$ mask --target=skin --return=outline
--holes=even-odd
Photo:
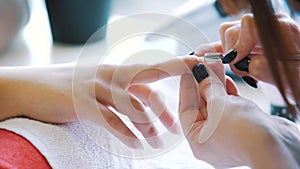
[[[78,97],[73,95],[72,88],[72,81],[75,64],[64,64],[60,65],[53,65],[41,67],[0,67],[0,88],[1,92],[0,101],[0,120],[10,118],[23,116],[49,123],[63,123],[78,120],[77,116],[84,117],[85,119],[94,121],[106,128],[110,131],[124,143],[130,147],[135,148],[141,148],[141,144],[137,138],[133,133],[109,107],[115,108],[117,112],[127,115],[137,129],[142,133],[145,138],[153,137],[157,137],[158,133],[145,111],[145,107],[150,107],[156,114],[165,127],[174,133],[178,133],[178,127],[169,109],[165,107],[163,101],[156,92],[151,90],[147,85],[142,83],[149,82],[165,77],[167,75],[156,76],[155,69],[149,69],[145,71],[145,76],[141,75],[137,75],[137,80],[134,82],[130,82],[135,74],[144,69],[150,68],[143,65],[132,67],[126,66],[122,67],[111,65],[101,65],[101,69],[98,70],[94,79],[94,74],[90,75],[91,70],[96,70],[88,66],[83,66],[76,69],[80,72],[78,75],[82,80],[81,86],[88,86],[87,89],[83,87],[75,89],[80,94]],[[93,113],[100,114],[101,119],[95,119],[87,113],[92,109],[88,108],[91,103],[96,103],[98,111]],[[123,76],[112,82],[112,76],[117,68],[127,72],[129,76]],[[85,104],[83,114],[77,114],[74,103],[74,99],[79,99],[79,103]],[[112,96],[123,98],[130,104],[123,104],[121,108],[116,106]],[[158,137],[155,142],[148,142],[152,147],[156,148],[160,147],[160,140]],[[115,85],[111,91],[112,84]]]
[[[220,27],[220,35],[221,39],[222,47],[225,53],[234,48],[238,51],[238,55],[230,64],[231,70],[235,73],[240,76],[251,76],[257,79],[274,85],[275,83],[272,77],[272,75],[264,53],[262,45],[256,29],[255,20],[251,14],[247,14],[242,17],[241,21],[233,22],[229,22],[223,23]],[[292,37],[293,42],[290,46],[289,52],[290,50],[293,53],[300,53],[300,29],[298,25],[288,16],[283,14],[279,14],[275,16],[277,17],[281,25],[282,33],[286,35],[286,37]],[[249,67],[249,72],[244,72],[237,69],[233,66],[234,64],[242,59],[248,56],[251,60]],[[299,62],[295,61],[289,61],[289,64],[294,67],[300,67]],[[282,55],[283,59],[288,56],[283,56]]]
[[[109,65],[80,65],[70,64],[52,65],[40,67],[0,67],[0,120],[16,117],[26,117],[48,123],[62,123],[79,120],[90,120],[106,128],[126,145],[133,148],[142,148],[142,145],[133,132],[125,125],[116,112],[127,116],[135,127],[144,137],[153,148],[158,148],[163,146],[161,140],[158,136],[158,132],[147,113],[145,108],[149,107],[168,130],[173,133],[179,133],[179,124],[175,123],[175,119],[159,94],[151,89],[147,84],[167,77],[180,75],[190,70],[192,66],[199,62],[199,58],[195,57],[188,59],[181,59],[167,62],[155,65],[133,65],[129,66]],[[76,69],[76,77],[72,77]],[[174,64],[179,65],[174,68]],[[96,105],[96,109],[91,108]],[[80,80],[75,81],[76,78]]]
[[[195,157],[200,160],[204,160],[212,165],[216,168],[226,168],[246,165],[256,169],[273,168],[300,168],[298,157],[300,153],[300,141],[299,132],[295,124],[283,118],[275,117],[265,113],[256,105],[250,101],[239,96],[237,88],[232,81],[225,77],[223,67],[221,63],[208,64],[204,63],[209,74],[209,77],[205,79],[198,84],[190,73],[182,74],[180,86],[180,97],[179,114],[181,125]],[[215,131],[210,131],[212,134],[206,142],[198,142],[202,132],[207,132],[204,126],[214,125],[212,120],[207,119],[215,117],[216,112],[210,111],[209,105],[220,105],[220,94],[224,99],[225,104],[222,117],[218,124]],[[219,46],[212,44],[211,49],[216,48],[218,51]],[[203,55],[201,49],[196,55]],[[205,45],[204,51],[207,52],[208,46]]]
[[[225,77],[223,66],[219,63],[205,65],[210,76],[197,85],[191,73],[191,69],[197,64],[203,60],[199,57],[187,56],[179,59],[175,59],[154,65],[133,65],[129,66],[101,65],[95,75],[90,75],[92,68],[88,66],[77,67],[79,79],[83,79],[79,84],[83,86],[95,86],[95,88],[78,88],[80,95],[73,95],[72,88],[72,83],[75,64],[54,65],[42,67],[2,67],[0,71],[0,87],[1,91],[0,102],[1,113],[0,118],[5,119],[20,116],[24,116],[41,121],[53,123],[61,123],[78,120],[73,101],[78,98],[84,105],[96,102],[99,108],[97,112],[103,117],[97,120],[98,124],[106,128],[126,145],[133,148],[141,148],[141,144],[133,133],[109,107],[113,107],[117,111],[129,117],[137,129],[143,134],[145,138],[156,137],[156,129],[150,121],[139,124],[137,120],[144,120],[149,118],[143,113],[143,107],[148,106],[154,111],[162,105],[158,98],[158,104],[149,105],[151,98],[148,93],[154,93],[144,84],[171,76],[181,76],[179,116],[182,128],[193,152],[195,157],[200,160],[204,160],[218,168],[243,165],[248,165],[254,168],[299,168],[296,159],[300,153],[300,143],[298,130],[294,124],[282,118],[274,117],[264,113],[253,103],[240,97],[233,81]],[[211,85],[225,97],[226,106],[221,119],[212,135],[204,142],[199,143],[199,137],[205,125],[212,123],[209,119],[216,112],[210,112],[207,106],[218,104],[220,95],[213,95]],[[172,132],[177,133],[176,125],[168,109],[162,109],[159,118],[164,125]],[[132,98],[128,95],[135,95],[134,99],[129,99],[133,106],[121,109],[116,105],[113,98],[114,94],[123,98]],[[201,47],[206,53],[210,50],[217,51],[221,49],[220,45],[214,43],[200,46],[197,55],[201,55]],[[161,147],[159,137],[153,142],[147,142],[154,148]],[[118,76],[117,71],[126,72],[126,76]],[[86,110],[90,110],[88,106],[84,106]],[[96,120],[86,116],[88,120]],[[134,114],[140,118],[135,119]],[[117,76],[115,80],[112,75]]]

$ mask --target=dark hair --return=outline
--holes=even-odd
[[[258,33],[262,42],[267,60],[270,65],[271,71],[274,78],[276,84],[280,92],[290,111],[295,118],[297,114],[299,115],[300,88],[299,83],[300,82],[299,77],[298,66],[291,66],[291,62],[296,62],[299,64],[300,59],[300,55],[292,44],[294,43],[289,35],[284,34],[276,17],[273,9],[270,0],[249,0],[256,23]],[[288,100],[287,88],[292,92],[291,95],[294,99],[296,103],[296,107]]]

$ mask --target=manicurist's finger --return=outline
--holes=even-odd
[[[223,52],[227,52],[226,48],[225,50],[226,40],[226,34],[228,34],[228,30],[232,27],[237,26],[235,25],[240,25],[240,21],[236,21],[232,22],[225,22],[220,25],[219,30],[220,37],[223,50],[225,51]],[[237,38],[239,37],[234,37]]]
[[[199,110],[200,108],[200,102],[199,98],[197,85],[194,78],[192,74],[185,74],[181,76],[180,85],[180,93],[179,112],[179,116],[182,128],[185,135],[187,135],[194,125],[196,123],[197,119],[200,121],[206,120]]]
[[[193,68],[193,74],[198,83],[198,85],[200,96],[200,100],[204,100],[206,104],[205,103],[204,107],[200,107],[200,110],[205,109],[207,113],[207,120],[201,128],[199,138],[199,143],[203,143],[207,141],[212,135],[216,129],[222,117],[225,106],[225,103],[227,95],[224,84],[219,78],[220,75],[217,76],[215,73],[219,74],[219,69],[216,69],[216,67],[212,67],[212,69],[207,65],[200,63]],[[224,72],[222,76],[225,76]]]
[[[217,42],[208,43],[202,44],[198,46],[195,52],[195,55],[200,57],[205,55],[207,53],[223,53],[223,51],[222,47],[221,42],[217,41]]]
[[[240,60],[249,54],[255,46],[256,45],[258,44],[259,40],[255,22],[254,18],[252,14],[247,14],[246,16],[245,14],[241,20],[241,27],[239,39],[233,48],[235,48],[238,52],[237,56],[237,60]]]

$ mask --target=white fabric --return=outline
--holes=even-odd
[[[116,140],[113,136],[104,129],[89,122],[74,122],[62,125],[56,125],[48,124],[32,120],[21,118],[15,118],[0,123],[0,128],[9,130],[21,135],[30,141],[46,158],[53,169],[72,169],[76,168],[89,169],[133,169],[137,168],[152,169],[183,169],[187,168],[192,169],[212,169],[212,167],[202,161],[196,160],[193,156],[188,144],[185,140],[168,152],[149,158],[136,159],[130,158],[125,158],[109,153],[114,151],[119,148],[114,146],[119,144],[115,142]],[[105,147],[104,149],[98,145],[87,135],[85,130],[90,130],[89,132],[97,133],[99,139],[103,140]],[[82,123],[84,123],[84,130],[82,127]]]
[[[134,161],[116,156],[104,150],[99,146],[93,142],[85,132],[79,122],[75,122],[62,125],[53,125],[22,118],[18,118],[4,121],[0,123],[0,128],[7,129],[23,136],[29,140],[46,158],[53,169],[63,169],[85,168],[94,169],[94,168],[127,169],[135,168]],[[109,147],[112,139],[112,136],[103,129],[89,122],[84,122],[86,128],[97,131],[99,139],[100,139],[107,143],[105,149],[109,150],[116,147]]]

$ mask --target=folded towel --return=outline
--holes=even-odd
[[[118,168],[127,169],[136,168],[134,160],[127,159],[127,158],[118,156],[110,152],[117,152],[113,150],[118,143],[113,143],[116,139],[104,129],[90,122],[74,122],[60,125],[53,125],[23,118],[16,118],[0,122],[0,128],[9,130],[21,135],[30,141],[46,158],[53,169],[58,169],[65,168],[63,169],[86,168],[98,168],[120,169]],[[92,130],[97,133],[97,138],[105,143],[105,144],[98,145],[87,135],[85,130]],[[84,123],[84,130],[82,125]],[[131,152],[126,152],[127,154]]]
[[[142,158],[137,154],[130,152],[130,149],[124,149],[122,144],[113,136],[104,129],[88,121],[81,122],[75,122],[59,125],[49,124],[23,118],[17,118],[4,121],[0,123],[0,128],[6,129],[14,132],[28,139],[45,157],[53,169],[72,169],[76,168],[103,169],[133,169],[137,168],[154,169],[176,169],[193,168],[212,169],[209,165],[202,161],[197,160],[194,158],[187,142],[184,140],[172,149],[164,153],[159,154]],[[98,142],[92,139],[96,137],[101,142],[100,145],[95,142]],[[121,152],[126,150],[128,152]]]

